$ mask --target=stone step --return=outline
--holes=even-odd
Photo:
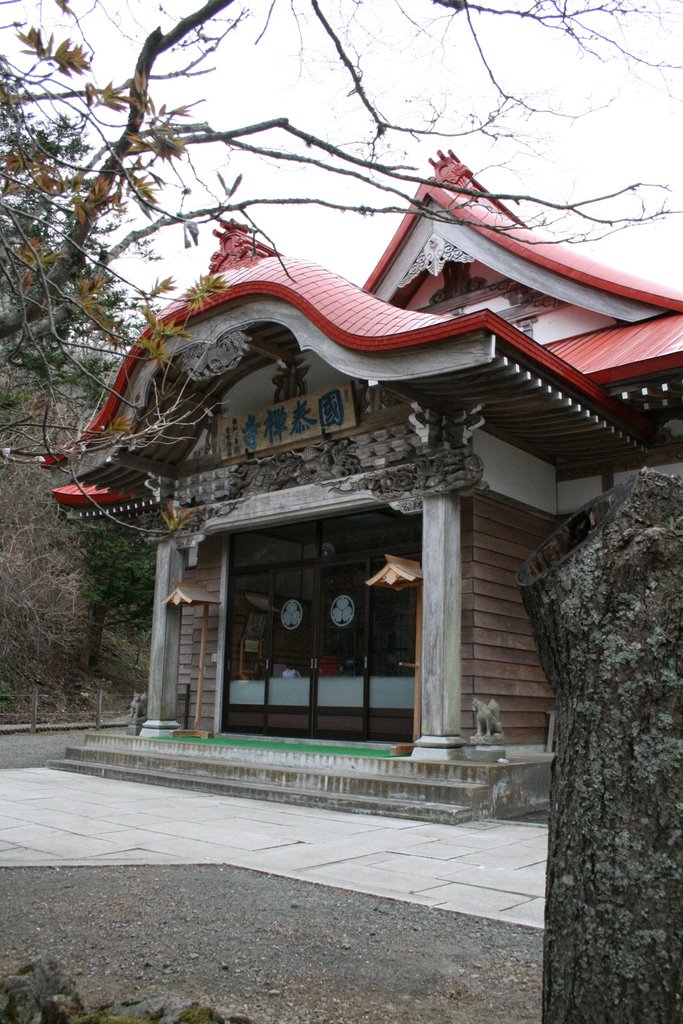
[[[466,820],[470,818],[506,817],[548,806],[550,759],[533,757],[505,763],[469,761],[434,762],[396,758],[303,751],[285,746],[272,750],[262,747],[243,747],[95,732],[86,734],[84,746],[68,748],[63,760],[52,762],[51,767],[114,778],[270,800],[442,822]]]
[[[369,774],[448,781],[458,779],[464,782],[489,784],[492,765],[476,761],[434,762],[397,758],[310,752],[284,748],[273,750],[260,747],[234,747],[230,745],[191,743],[181,740],[149,738],[119,734],[114,736],[93,732],[85,735],[85,747],[93,752],[93,757],[97,757],[96,750],[103,748],[150,753],[154,752],[162,756],[190,756],[195,759],[226,760],[234,763],[263,764],[311,768],[323,771],[354,770]],[[373,746],[368,744],[369,749],[387,750],[390,745],[386,744]]]
[[[415,803],[459,804],[478,807],[477,797],[486,795],[485,784],[463,781],[454,776],[450,780],[368,773],[346,763],[348,758],[338,757],[334,768],[311,767],[305,764],[275,765],[258,761],[237,762],[224,758],[197,758],[192,755],[140,750],[136,751],[100,746],[94,761],[92,748],[83,747],[67,748],[65,760],[145,770],[158,770],[175,776],[186,775],[230,780],[236,783],[297,791],[405,800]]]
[[[471,820],[473,811],[469,805],[434,803],[428,801],[327,790],[300,789],[218,776],[171,771],[163,767],[139,767],[105,762],[101,760],[94,762],[68,757],[62,760],[50,762],[49,767],[57,769],[114,779],[243,798],[325,808],[332,810],[403,818],[420,821],[453,824]]]

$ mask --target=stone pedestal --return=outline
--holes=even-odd
[[[459,735],[445,736],[434,736],[422,735],[416,743],[411,756],[411,760],[436,761],[450,761],[460,759],[464,741]]]
[[[421,661],[422,694],[421,699],[421,734],[410,758],[418,760],[454,760],[465,742],[460,735],[461,705],[461,569],[460,498],[456,493],[426,495],[423,499],[423,635]]]
[[[167,736],[181,727],[176,719],[176,700],[178,675],[181,609],[177,606],[162,603],[182,576],[183,563],[182,554],[177,548],[172,538],[159,543],[157,551],[157,563],[151,643],[148,697],[148,716],[139,735],[148,737]]]
[[[500,760],[507,761],[506,747],[499,745],[480,745],[466,744],[460,752],[460,758],[464,760],[494,763]]]

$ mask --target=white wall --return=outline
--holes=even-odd
[[[615,322],[613,318],[575,306],[565,305],[559,308],[546,311],[541,309],[537,311],[538,319],[533,326],[533,333],[534,339],[541,344],[547,344],[554,341],[613,326]]]
[[[570,515],[586,503],[599,495],[603,491],[601,475],[573,480],[558,482],[557,487],[557,509],[558,515]]]
[[[230,388],[223,397],[225,416],[241,416],[273,404],[274,398],[273,378],[279,369],[274,361],[273,363],[252,373]],[[306,379],[307,393],[314,393],[334,384],[347,382],[349,377],[331,367],[314,353],[306,351],[304,361],[310,367]]]
[[[499,439],[479,430],[474,432],[473,441],[474,452],[482,458],[484,463],[484,480],[492,490],[496,492],[552,514],[556,514],[557,508],[555,471],[553,466]]]

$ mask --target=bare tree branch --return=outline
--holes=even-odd
[[[447,206],[457,206],[459,222],[467,224],[469,204],[488,201],[501,214],[491,231],[516,230],[518,218],[505,216],[503,204],[523,203],[533,226],[571,215],[574,221],[562,240],[604,235],[626,224],[664,216],[662,204],[646,209],[646,185],[637,182],[573,201],[527,189],[482,191],[474,182],[437,184],[449,201],[441,207],[413,195],[435,183],[417,173],[404,151],[413,138],[457,138],[479,133],[498,141],[507,134],[519,138],[520,123],[508,120],[518,110],[528,119],[550,110],[510,85],[494,59],[488,30],[516,24],[564,41],[592,65],[613,56],[639,70],[679,68],[676,63],[637,50],[628,42],[639,25],[680,24],[680,12],[666,0],[654,10],[640,0],[528,0],[521,5],[471,3],[467,0],[432,0],[432,20],[410,0],[392,6],[416,38],[445,50],[454,41],[473,46],[487,94],[483,108],[462,110],[453,126],[443,119],[451,111],[446,92],[430,94],[418,117],[398,118],[390,94],[380,101],[370,79],[374,67],[361,42],[373,39],[362,17],[376,14],[374,5],[357,0],[346,12],[320,0],[291,0],[289,7],[271,2],[251,46],[260,45],[282,14],[295,18],[304,63],[311,31],[319,52],[320,30],[333,56],[325,71],[351,85],[352,128],[333,132],[332,123],[302,124],[287,116],[255,118],[254,123],[190,119],[194,98],[172,110],[152,92],[184,95],[190,79],[211,73],[206,61],[239,34],[240,45],[247,40],[247,11],[234,0],[211,0],[176,21],[148,32],[119,85],[98,83],[93,70],[100,41],[87,42],[88,15],[70,19],[80,43],[57,41],[40,26],[21,29],[22,55],[9,45],[0,61],[0,128],[5,143],[0,196],[0,373],[35,372],[57,402],[80,372],[82,394],[112,387],[106,371],[92,362],[135,340],[140,322],[128,320],[128,329],[106,306],[117,290],[155,325],[155,302],[162,293],[129,281],[116,264],[122,255],[155,238],[167,227],[194,225],[237,213],[252,221],[258,209],[310,206],[366,214],[405,212],[438,221],[453,220]],[[244,170],[262,164],[305,171],[317,176],[289,187],[276,178],[271,193]],[[41,440],[66,448],[79,426],[46,412]],[[63,123],[83,138],[86,150],[73,155],[44,137]],[[21,411],[1,419],[0,427],[28,440],[36,419]],[[234,158],[240,165],[229,170],[230,189],[218,170],[205,171],[205,153],[213,145],[222,169]],[[142,358],[164,358],[165,339],[159,334]],[[184,423],[185,412],[173,401],[160,418],[168,425],[171,413]],[[324,181],[348,183],[354,192],[330,193]],[[113,17],[97,4],[94,12]],[[274,88],[276,103],[286,99]],[[223,188],[210,186],[216,176]]]

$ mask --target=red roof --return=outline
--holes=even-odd
[[[116,504],[130,500],[133,496],[129,494],[125,494],[105,488],[100,488],[94,485],[82,485],[72,484],[52,489],[52,493],[59,504],[70,507],[95,505],[102,506]]]
[[[207,299],[199,313],[190,313],[185,302],[177,300],[168,306],[161,319],[167,322],[185,323],[212,310],[247,298],[268,297],[279,299],[298,309],[329,338],[345,348],[378,354],[449,340],[477,331],[485,331],[505,341],[512,355],[545,370],[615,418],[647,436],[652,427],[639,414],[613,399],[574,365],[549,347],[545,348],[487,309],[456,317],[406,310],[391,305],[316,264],[233,246],[223,236],[220,253],[220,273],[226,285],[226,290]],[[133,346],[123,363],[109,397],[90,424],[83,439],[100,435],[116,414],[137,365],[149,357],[141,347]],[[82,504],[88,501],[87,494],[99,503],[114,503],[125,500],[131,496],[94,488],[85,488],[86,495],[74,484],[54,491],[62,504]],[[226,235],[246,233],[246,228],[226,224]]]
[[[550,372],[625,422],[632,412],[628,408],[612,406],[614,400],[555,353],[530,339],[516,328],[486,308],[455,318],[400,309],[362,291],[347,281],[315,264],[300,260],[271,257],[222,275],[229,288],[205,302],[202,313],[243,299],[268,296],[282,299],[301,311],[328,337],[344,347],[366,352],[383,353],[449,340],[476,331],[486,331],[505,340],[515,354]],[[114,386],[114,391],[88,428],[90,435],[99,434],[115,414],[129,376],[143,353],[135,346],[126,358]],[[183,321],[190,319],[183,304],[173,303],[166,312],[164,320]],[[645,424],[639,423],[636,429],[643,431]]]
[[[222,273],[227,290],[207,300],[201,311],[203,316],[208,311],[246,297],[265,296],[280,298],[298,308],[329,337],[345,347],[363,350],[390,350],[446,338],[454,335],[453,320],[435,315],[402,310],[360,290],[357,286],[315,264],[301,260],[268,257],[237,270],[228,270]],[[139,346],[133,346],[125,358],[109,396],[85,432],[85,437],[99,434],[116,414],[131,375],[141,359],[146,360],[148,355]],[[184,302],[176,300],[166,308],[161,319],[165,321],[184,322],[192,319]],[[47,464],[57,460],[46,459]]]
[[[460,222],[483,234],[500,246],[534,264],[588,286],[663,308],[683,312],[683,293],[607,266],[575,249],[545,240],[522,226],[517,218],[499,202],[476,194],[483,188],[452,152],[448,158],[440,153],[441,161],[435,165],[436,181],[418,188],[416,202],[423,203],[433,200]],[[365,285],[366,290],[374,292],[416,222],[416,214],[408,212]],[[442,181],[474,191],[474,196],[455,194],[440,186]]]
[[[559,356],[595,380],[605,383],[683,367],[683,315],[673,315],[630,325],[606,328],[551,343],[547,347]]]
[[[239,270],[229,270],[222,275],[229,288],[226,292],[209,301],[202,311],[234,301],[238,298],[257,295],[281,298],[296,306],[331,338],[345,347],[364,350],[392,349],[417,343],[435,335],[447,336],[453,329],[444,328],[447,322],[443,316],[400,309],[391,305],[316,264],[298,259],[270,257]]]
[[[551,363],[548,368],[583,390],[588,382],[572,374],[570,366],[581,367],[572,360],[556,360],[554,351],[529,341],[527,337],[485,309],[457,318],[401,309],[386,302],[314,263],[269,254],[267,247],[247,249],[249,230],[231,221],[222,225],[221,247],[212,264],[220,266],[227,290],[208,299],[201,310],[202,315],[215,308],[249,297],[274,297],[290,303],[302,312],[332,340],[347,348],[364,351],[387,352],[410,346],[445,340],[472,330],[484,329],[503,337],[541,365]],[[85,436],[99,434],[115,415],[131,375],[139,361],[147,358],[145,351],[134,345],[123,362],[110,396],[89,426]],[[483,222],[505,217],[508,226],[513,215],[506,217],[495,205],[478,203],[465,208],[468,217],[475,213]],[[168,306],[161,318],[166,321],[185,322],[193,318],[183,301],[175,301]],[[434,166],[441,175],[462,184],[463,166],[451,159]],[[494,237],[509,247],[519,243],[509,234]],[[435,189],[452,205],[453,197],[435,184]],[[542,249],[557,254],[558,247],[546,245]],[[398,248],[398,234],[387,252]],[[596,268],[599,264],[583,259],[584,265]],[[403,223],[409,227],[414,221],[409,215]],[[537,247],[530,247],[532,255],[537,253]],[[454,208],[453,212],[459,216],[463,211]],[[599,401],[599,396],[594,394],[591,399]],[[577,262],[581,259],[571,252]]]

